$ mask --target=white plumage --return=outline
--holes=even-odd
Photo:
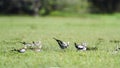
[[[21,53],[23,53],[27,50],[23,48],[18,51]]]

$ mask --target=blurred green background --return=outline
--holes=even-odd
[[[120,0],[0,0],[0,14],[5,14],[9,15],[13,14],[32,15],[39,16],[52,15],[59,16],[63,15],[61,16],[66,15],[72,15],[70,14],[75,15],[75,14],[78,15],[85,14],[98,13],[96,14],[101,13],[103,14],[108,13],[106,14],[116,13],[120,12]]]

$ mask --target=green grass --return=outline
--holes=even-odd
[[[94,15],[90,15],[92,16],[80,17],[25,17],[19,16],[21,17],[13,16],[8,17],[6,16],[0,17],[0,67],[3,68],[69,68],[118,68],[120,67],[120,63],[119,59],[120,53],[115,54],[111,54],[114,49],[116,45],[115,43],[111,43],[108,41],[113,40],[120,40],[120,21],[119,16],[115,15],[111,16],[107,15],[100,15],[98,16]],[[12,51],[10,50],[21,48],[24,46],[18,42],[23,41],[30,42],[34,40],[35,41],[41,40],[43,45],[43,47],[41,52],[37,52],[31,51],[29,50],[24,53],[20,53]],[[98,41],[99,38],[101,38],[104,40],[98,45],[98,50],[96,51],[86,51],[76,52],[76,50],[74,46],[74,42],[87,42],[88,46],[90,47],[94,47]],[[62,40],[71,42],[69,48],[65,50],[67,51],[62,51],[57,44],[53,37],[55,37]]]

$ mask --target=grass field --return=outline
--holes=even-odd
[[[120,16],[113,16],[105,15],[103,16],[98,16],[78,17],[22,17],[12,16],[8,17],[6,16],[0,17],[0,67],[3,68],[120,68],[120,53],[113,54],[113,50],[115,49],[116,45],[115,43],[108,42],[111,40],[120,40]],[[18,42],[23,41],[29,42],[34,41],[39,41],[37,40],[42,40],[43,47],[41,52],[36,52],[29,50],[24,53],[20,53],[10,50],[22,48],[24,46]],[[97,46],[99,50],[93,51],[84,51],[76,52],[76,50],[74,46],[74,42],[80,43],[81,42],[87,42],[88,46],[88,47],[92,47]],[[64,51],[61,50],[56,42],[53,38],[53,37],[66,41],[70,41],[70,46]],[[96,44],[100,38],[104,40],[98,45],[96,45]]]

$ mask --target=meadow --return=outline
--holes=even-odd
[[[92,16],[78,17],[38,17],[18,16],[1,16],[0,19],[0,67],[3,68],[120,68],[120,54],[119,52],[114,54],[113,50],[114,51],[117,44],[116,43],[112,43],[109,41],[114,40],[120,40],[120,16],[114,15],[90,15]],[[25,53],[21,53],[14,51],[10,50],[22,48],[24,46],[19,42],[23,41],[27,42],[38,41],[41,40],[43,46],[41,52],[36,52],[29,50],[28,49]],[[98,50],[78,51],[77,52],[74,46],[74,42],[80,43],[81,42],[87,42],[89,48],[90,47],[98,47]],[[54,37],[67,42],[68,41],[70,42],[70,46],[64,51],[60,49],[57,43],[53,38]],[[98,43],[100,38],[102,41],[99,45]]]

